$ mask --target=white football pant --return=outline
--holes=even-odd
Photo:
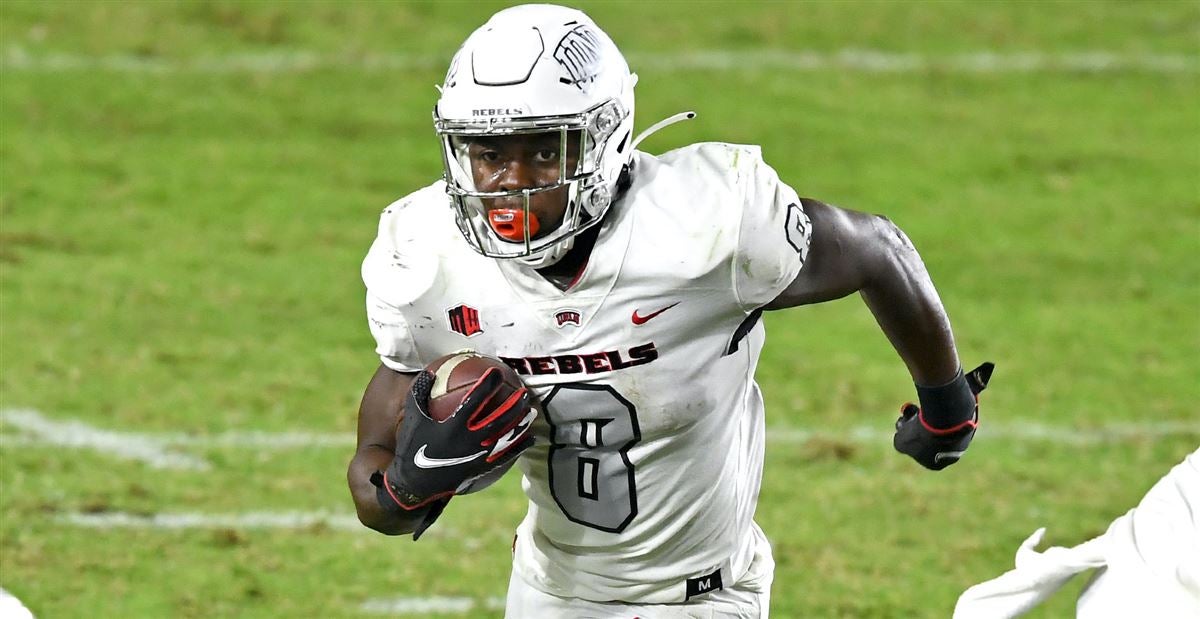
[[[747,572],[736,584],[680,604],[628,604],[616,602],[598,602],[550,595],[529,585],[515,573],[511,574],[506,605],[505,619],[768,619],[769,611],[770,587],[773,579],[774,563],[768,541],[756,525],[756,552]]]

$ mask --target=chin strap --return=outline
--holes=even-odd
[[[553,265],[560,261],[570,250],[573,246],[575,236],[570,236],[563,239],[536,256],[523,256],[512,259],[532,269],[536,270],[548,267]]]
[[[656,132],[673,124],[683,121],[695,118],[696,114],[694,111],[687,111],[673,115],[654,124],[645,130],[634,139],[631,147],[631,151],[636,149],[641,142]]]

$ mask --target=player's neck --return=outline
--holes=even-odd
[[[537,270],[537,273],[558,288],[564,291],[570,288],[579,278],[586,266],[601,226],[595,225],[578,235],[572,248],[561,260],[550,266]]]
[[[544,278],[562,291],[566,291],[574,285],[582,275],[589,259],[602,225],[597,224],[580,233],[573,246],[563,258],[555,264],[536,271]],[[632,184],[632,166],[622,168],[616,187],[617,193],[612,203],[620,201]]]

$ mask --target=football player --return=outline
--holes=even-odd
[[[1200,448],[1174,467],[1148,491],[1137,506],[1114,520],[1103,534],[1071,548],[1053,547],[1041,552],[1034,550],[1047,530],[1041,527],[1022,543],[1016,552],[1016,568],[996,578],[970,587],[959,598],[953,615],[955,619],[996,619],[1022,616],[1060,589],[1079,572],[1097,568],[1080,593],[1076,605],[1076,619],[1103,619],[1145,616],[1160,619],[1193,619],[1200,616]]]
[[[718,143],[697,144],[657,156],[638,151],[633,129],[635,76],[610,38],[583,12],[558,6],[534,5],[504,9],[469,36],[452,60],[433,114],[445,166],[444,178],[387,206],[363,266],[369,322],[382,363],[367,387],[359,414],[358,449],[347,476],[361,522],[385,534],[421,534],[457,494],[518,458],[529,506],[515,541],[507,608],[509,617],[659,617],[700,615],[766,617],[773,569],[770,546],[753,519],[761,478],[765,432],[763,401],[753,376],[764,338],[761,313],[860,294],[914,378],[919,404],[906,407],[896,424],[895,447],[929,469],[941,469],[959,460],[977,429],[977,393],[986,385],[991,365],[963,373],[945,311],[915,248],[889,220],[802,198],[764,162],[758,147]],[[445,424],[433,423],[425,413],[433,380],[423,368],[436,358],[466,348],[498,357],[520,374],[531,393],[502,391],[495,380],[480,380],[460,408],[495,421],[481,428],[455,416]],[[500,442],[521,444],[493,463],[476,455]],[[516,434],[538,400],[542,410],[525,435]]]

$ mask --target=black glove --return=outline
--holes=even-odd
[[[414,541],[418,539],[438,518],[450,500],[449,498],[435,499],[423,506],[414,508],[410,510],[403,507],[396,500],[393,493],[385,484],[385,472],[377,471],[370,477],[370,481],[377,489],[377,501],[387,512],[398,513],[403,512],[408,513],[415,522],[413,533]]]
[[[531,395],[525,387],[515,388],[505,383],[499,370],[490,369],[462,399],[454,414],[442,422],[435,421],[426,413],[434,375],[423,370],[412,382],[396,437],[396,457],[378,479],[380,505],[389,510],[426,511],[414,532],[415,540],[434,522],[455,493],[468,488],[479,478],[499,468],[508,466],[535,441],[530,429],[536,414]]]
[[[978,395],[987,386],[994,367],[994,363],[986,362],[965,375],[960,372],[951,383],[937,387],[916,387],[921,407],[911,403],[904,404],[895,425],[894,446],[896,450],[909,456],[928,469],[940,470],[957,462],[970,444],[978,425]]]

